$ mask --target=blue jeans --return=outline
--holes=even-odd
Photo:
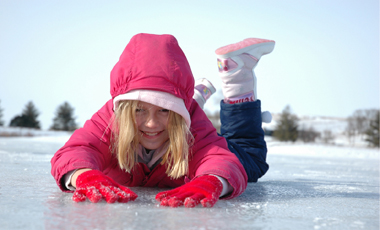
[[[235,153],[238,158],[244,167],[248,176],[248,182],[255,182],[266,173],[270,166],[266,162],[267,147],[264,138],[264,132],[262,128],[261,109],[261,101],[258,100],[254,102],[247,102],[235,104],[227,104],[221,101],[221,109],[220,113],[221,127],[221,135],[227,140],[228,146],[231,152]]]

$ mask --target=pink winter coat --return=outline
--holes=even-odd
[[[82,168],[90,168],[99,170],[119,183],[124,186],[177,187],[201,175],[212,174],[225,178],[234,189],[228,198],[236,197],[245,191],[247,184],[247,176],[245,170],[236,156],[228,150],[226,140],[219,136],[204,112],[192,98],[194,91],[194,80],[187,59],[173,36],[167,35],[138,34],[133,37],[123,52],[118,62],[111,72],[111,92],[112,98],[79,129],[75,131],[67,143],[57,151],[51,161],[52,168],[51,172],[61,190],[68,192],[62,179],[65,174],[72,170]],[[151,170],[143,163],[139,163],[140,167],[135,167],[131,174],[120,169],[116,156],[111,153],[110,148],[111,131],[109,127],[110,121],[114,113],[113,108],[113,98],[120,94],[124,94],[135,89],[145,89],[156,90],[170,93],[184,100],[187,109],[191,118],[191,125],[190,129],[194,137],[194,144],[191,148],[189,159],[189,174],[179,179],[172,179],[166,175],[165,165],[159,164]]]

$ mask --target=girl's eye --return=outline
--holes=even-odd
[[[143,112],[144,110],[145,109],[138,108],[137,107],[136,112]]]
[[[159,111],[164,112],[169,112],[169,110],[167,109],[162,109]]]

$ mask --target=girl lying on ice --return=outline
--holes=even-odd
[[[262,125],[260,102],[257,98],[255,77],[253,70],[262,55],[269,53],[274,49],[274,41],[251,38],[216,50],[220,75],[222,80],[222,89],[225,99],[220,103],[221,135],[217,133],[202,109],[205,102],[216,89],[205,78],[195,83],[187,59],[173,36],[167,35],[137,34],[131,39],[111,73],[111,92],[112,98],[79,129],[75,131],[67,143],[51,158],[52,174],[61,190],[73,193],[73,201],[80,202],[88,199],[94,203],[104,199],[109,203],[134,201],[138,196],[129,188],[134,186],[161,187],[175,188],[168,191],[158,193],[156,199],[164,206],[179,207],[177,206],[194,207],[200,203],[205,207],[212,207],[220,198],[230,199],[240,195],[246,190],[247,182],[255,182],[269,170],[266,161],[266,145]]]

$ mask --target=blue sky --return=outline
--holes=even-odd
[[[219,47],[251,37],[271,39],[276,41],[276,47],[271,54],[263,56],[255,70],[258,80],[258,96],[262,101],[262,108],[277,114],[288,104],[298,116],[324,116],[347,117],[357,109],[379,108],[379,2],[375,0],[356,1],[350,0],[324,0],[304,1],[300,0],[264,1],[146,1],[8,1],[0,1],[0,105],[3,109],[3,119],[7,125],[14,116],[20,114],[28,101],[33,101],[40,113],[39,117],[43,129],[49,129],[57,107],[67,100],[74,108],[78,124],[83,125],[109,98],[109,73],[132,36],[138,33],[173,34],[186,54],[195,78],[208,78],[221,91],[214,51]],[[206,104],[207,110],[214,111],[218,106],[216,102],[220,94]]]

